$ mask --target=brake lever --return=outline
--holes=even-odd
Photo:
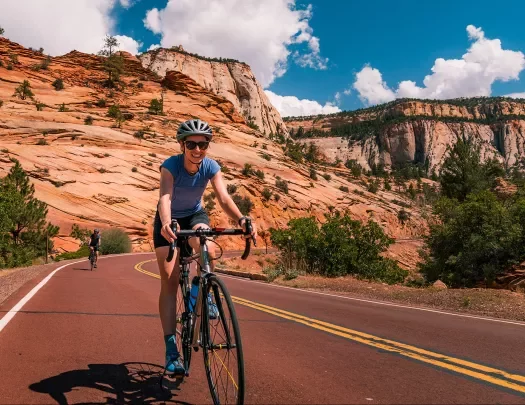
[[[167,259],[166,259],[168,263],[172,261],[177,245],[177,239],[174,240],[174,241],[170,243],[170,247]],[[174,234],[177,232],[177,220],[175,219],[173,219],[171,223],[170,227]]]

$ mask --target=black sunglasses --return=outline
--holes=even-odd
[[[196,141],[185,141],[185,143],[186,147],[190,150],[192,150],[196,148],[196,146],[198,146],[200,150],[206,150],[209,146],[210,142],[208,141],[194,142]]]

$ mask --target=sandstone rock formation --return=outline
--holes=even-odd
[[[214,61],[202,58],[186,53],[183,48],[181,46],[168,49],[157,49],[138,56],[144,67],[149,69],[163,77],[170,71],[180,72],[191,78],[202,87],[230,101],[238,112],[245,118],[247,122],[251,122],[258,126],[261,132],[268,134],[280,131],[286,134],[286,127],[279,113],[270,102],[248,65],[239,62],[225,61]]]
[[[259,131],[251,129],[229,100],[203,87],[195,80],[180,72],[172,71],[163,80],[132,58],[125,58],[122,88],[112,90],[102,87],[107,76],[103,69],[103,58],[74,51],[60,57],[52,58],[48,69],[35,70],[33,66],[42,62],[45,57],[0,37],[0,101],[0,176],[5,176],[11,165],[11,158],[17,158],[31,177],[36,189],[36,196],[49,205],[49,220],[60,227],[60,233],[54,244],[61,250],[73,250],[76,242],[68,238],[73,222],[90,229],[116,227],[124,228],[132,238],[134,251],[152,251],[152,224],[158,199],[159,165],[164,159],[179,152],[179,146],[175,139],[178,124],[196,115],[211,123],[217,135],[208,155],[221,162],[226,183],[236,185],[239,196],[250,198],[253,203],[252,215],[260,230],[285,226],[290,218],[313,215],[321,221],[328,209],[348,210],[353,217],[365,221],[373,217],[391,237],[403,239],[417,239],[426,228],[421,209],[404,195],[381,189],[376,193],[367,191],[367,178],[352,179],[347,169],[315,165],[319,174],[330,174],[332,179],[311,180],[308,166],[294,163],[284,155],[282,145],[264,138]],[[418,258],[412,244],[394,245],[387,254],[397,259],[403,267],[413,267]],[[164,94],[164,116],[148,114],[150,101],[161,96],[162,82],[167,89]],[[13,97],[14,89],[28,79],[35,95],[33,100]],[[216,206],[210,212],[212,223],[218,226],[232,226],[215,199]],[[128,118],[119,128],[114,120],[108,116],[108,106],[118,104]],[[242,248],[241,238],[224,238],[220,244],[225,248]],[[242,174],[245,163],[264,173],[264,178]],[[289,183],[289,194],[284,194],[276,185],[277,176]],[[410,219],[401,225],[397,215],[402,208],[410,211]],[[64,79],[65,89],[57,92],[51,85],[57,77]],[[17,55],[19,63],[7,70],[10,54]],[[44,105],[39,112],[35,106],[36,99]],[[267,191],[272,194],[269,200],[262,197]]]
[[[291,118],[286,120],[288,128],[296,132],[301,127],[307,132],[313,129],[316,136],[303,141],[316,143],[330,159],[356,159],[364,167],[369,169],[372,163],[382,163],[388,166],[409,162],[428,164],[429,172],[433,170],[438,171],[444,160],[447,146],[454,144],[460,136],[471,137],[482,146],[483,159],[494,157],[507,166],[512,166],[525,156],[525,102],[508,99],[489,99],[453,100],[448,102],[434,101],[399,101],[359,111],[323,116],[303,118]],[[347,129],[365,122],[371,122],[369,132],[362,140],[347,142],[340,137],[329,136],[333,129]]]

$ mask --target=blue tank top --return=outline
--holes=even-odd
[[[199,171],[194,175],[190,175],[184,167],[184,156],[181,154],[172,156],[164,161],[161,166],[167,169],[172,175],[174,179],[171,207],[171,212],[172,218],[181,218],[186,217],[195,213],[202,209],[202,205],[201,201],[206,187],[210,179],[214,177],[216,173],[220,171],[220,165],[214,160],[205,156],[200,166]]]

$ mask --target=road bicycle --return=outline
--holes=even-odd
[[[177,295],[176,324],[177,347],[181,356],[186,371],[184,376],[170,376],[182,379],[189,376],[192,352],[202,349],[206,374],[210,391],[214,404],[243,404],[245,391],[244,363],[240,330],[233,302],[224,282],[211,271],[210,260],[218,260],[222,255],[222,247],[213,239],[223,235],[243,235],[248,236],[253,232],[250,218],[246,220],[246,233],[241,229],[232,229],[218,228],[177,231],[177,221],[172,219],[171,228],[177,238],[170,246],[167,262],[171,262],[178,243],[180,248],[179,262],[180,270],[179,285]],[[211,258],[206,244],[208,240],[218,245],[221,252],[218,258]],[[187,240],[192,237],[199,237],[200,253],[193,254]],[[247,238],[244,251],[241,257],[244,261],[249,256],[252,240],[256,247],[255,238]],[[190,283],[190,264],[195,261],[200,270]],[[202,264],[197,261],[200,257]],[[167,374],[165,369],[163,376]]]
[[[94,265],[96,262],[96,253],[94,249],[90,249],[90,253],[89,258],[90,264],[91,268],[90,266],[91,271],[93,271]]]

